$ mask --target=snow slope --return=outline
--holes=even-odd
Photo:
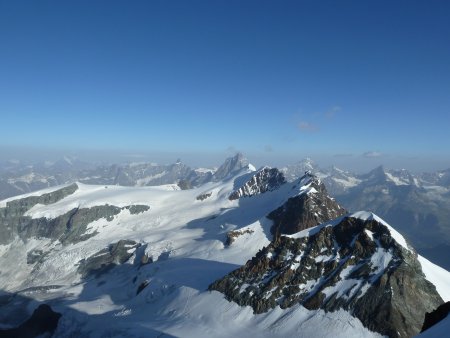
[[[434,264],[422,256],[418,255],[418,259],[421,264],[424,273],[426,277],[430,282],[434,284],[438,292],[442,298],[445,302],[450,301],[450,272]]]
[[[245,263],[271,240],[270,230],[271,222],[264,216],[284,203],[287,199],[300,193],[315,193],[306,186],[294,188],[294,184],[285,184],[276,190],[248,198],[230,201],[228,197],[237,187],[238,183],[249,177],[255,169],[249,166],[222,182],[212,182],[190,190],[174,190],[173,186],[145,187],[94,186],[78,183],[79,190],[52,205],[36,205],[26,213],[33,218],[54,218],[74,208],[85,208],[107,204],[120,207],[137,204],[151,206],[148,211],[138,214],[123,210],[110,221],[101,219],[88,225],[88,231],[99,233],[88,240],[68,245],[37,238],[25,242],[19,239],[0,247],[0,284],[3,292],[15,293],[27,301],[29,313],[37,302],[46,302],[63,315],[54,337],[88,336],[93,337],[117,336],[126,337],[157,337],[163,333],[169,336],[184,337],[212,336],[216,337],[245,336],[272,337],[294,336],[299,337],[380,337],[362,326],[360,321],[343,310],[335,312],[311,311],[299,306],[283,310],[278,307],[268,313],[255,315],[250,307],[242,307],[226,300],[221,293],[206,291],[209,284]],[[141,244],[147,255],[153,258],[154,262],[146,265],[136,264],[137,252],[125,263],[98,277],[81,278],[77,271],[80,261],[89,257],[111,244],[122,239],[133,240]],[[27,253],[38,248],[46,252],[45,261],[32,265],[27,264]],[[242,229],[243,233],[229,246],[224,245],[227,231]],[[32,194],[37,195],[61,188],[57,187]],[[137,288],[144,283],[149,284],[138,294]],[[208,196],[201,201],[200,195]],[[433,271],[433,265],[426,265]]]

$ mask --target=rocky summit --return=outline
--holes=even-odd
[[[274,222],[271,230],[272,234],[276,237],[282,234],[292,234],[297,232],[336,218],[345,214],[346,210],[339,205],[334,199],[329,196],[325,186],[318,177],[308,172],[294,184],[294,188],[300,187],[300,193],[297,195],[288,199],[283,205],[270,213],[267,217]]]
[[[210,285],[209,289],[222,292],[228,300],[233,301],[242,306],[248,305],[252,307],[255,313],[264,313],[278,306],[284,309],[300,303],[309,310],[322,309],[328,312],[344,309],[356,317],[370,330],[392,337],[410,337],[420,332],[425,314],[443,302],[436,289],[425,277],[415,251],[409,248],[401,235],[373,214],[365,213],[356,213],[289,236],[279,236],[269,245],[260,251],[243,266]]]

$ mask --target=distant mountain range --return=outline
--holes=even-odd
[[[397,227],[407,237],[420,253],[450,270],[450,194],[450,169],[429,173],[413,174],[406,170],[389,170],[380,166],[365,174],[357,174],[334,167],[328,168],[321,168],[310,159],[305,159],[299,162],[280,169],[287,181],[294,181],[308,172],[314,173],[320,178],[331,195],[344,207],[349,211],[366,210],[372,211]],[[170,164],[141,163],[102,165],[94,165],[69,157],[65,157],[53,163],[46,162],[35,164],[26,164],[16,161],[12,161],[0,163],[0,199],[22,194],[57,185],[78,182],[90,184],[133,186],[152,186],[168,184],[176,184],[182,189],[189,189],[210,182],[216,182],[248,165],[249,161],[241,154],[236,154],[217,168],[191,168],[180,161]]]
[[[95,165],[78,160],[74,158],[65,157],[55,162],[46,162],[35,164],[25,164],[19,161],[9,161],[0,163],[0,200],[6,198],[58,185],[79,182],[87,184],[131,186],[152,186],[168,184],[179,184],[181,188],[187,189],[207,182],[221,180],[229,174],[248,165],[248,161],[242,154],[238,154],[228,159],[218,168],[197,168],[193,169],[178,160],[172,164],[141,163],[101,165]]]

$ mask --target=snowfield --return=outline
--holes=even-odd
[[[40,301],[49,303],[54,310],[63,314],[54,337],[246,337],[381,337],[363,326],[359,320],[342,310],[336,312],[310,311],[299,305],[285,310],[278,307],[264,314],[255,315],[250,307],[240,307],[236,303],[227,301],[221,293],[206,291],[210,284],[243,264],[271,241],[270,222],[265,216],[285,202],[288,198],[301,193],[316,193],[308,185],[296,187],[289,183],[274,191],[251,197],[232,201],[228,198],[242,178],[250,176],[255,168],[249,167],[221,182],[212,182],[190,190],[178,190],[176,186],[144,187],[96,186],[77,183],[79,188],[72,194],[54,204],[33,206],[26,214],[33,218],[55,218],[75,208],[87,208],[106,204],[119,207],[134,205],[147,205],[151,209],[135,215],[124,209],[111,220],[101,219],[88,225],[88,233],[98,233],[85,241],[66,245],[41,238],[34,238],[24,242],[18,238],[8,245],[0,245],[0,283],[4,294],[16,293],[26,301],[30,314]],[[121,239],[133,240],[141,244],[147,256],[153,258],[153,264],[138,265],[136,253],[125,263],[97,277],[91,276],[84,278],[77,272],[80,262]],[[445,300],[450,300],[450,273],[436,266],[424,258],[420,258],[426,277],[434,283]],[[39,264],[27,264],[27,253],[37,248],[46,252],[45,261]],[[229,246],[225,245],[227,233],[232,230],[242,230],[242,235],[237,237]],[[391,234],[402,245],[409,250],[404,238],[390,227]],[[291,237],[307,236],[326,224],[305,230]],[[36,196],[62,188],[61,186],[26,195]],[[358,213],[354,217],[377,217],[372,214]],[[26,196],[19,196],[0,202],[0,207],[4,207],[8,201]],[[149,284],[140,293],[136,290],[145,283]],[[200,195],[209,196],[201,201]]]

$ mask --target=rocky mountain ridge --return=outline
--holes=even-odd
[[[275,168],[264,167],[253,174],[252,174],[251,178],[245,182],[238,188],[234,191],[232,193],[229,197],[230,200],[234,200],[238,199],[242,197],[249,197],[278,189],[282,185],[286,183],[286,180],[284,176],[279,170]]]
[[[415,252],[403,243],[401,238],[397,243],[399,234],[395,233],[380,219],[370,213],[360,213],[343,217],[316,227],[311,228],[290,236],[281,236],[259,252],[243,266],[210,285],[209,289],[223,292],[228,299],[242,306],[250,305],[256,313],[264,313],[277,306],[288,308],[299,303],[309,309],[322,309],[333,312],[343,308],[356,316],[369,329],[391,337],[410,337],[420,332],[424,314],[443,302],[433,285],[425,278]]]

